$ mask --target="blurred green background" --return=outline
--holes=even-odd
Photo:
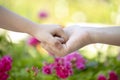
[[[60,24],[64,26],[67,25],[75,23],[92,23],[99,24],[120,25],[120,0],[0,0],[0,5],[1,5],[18,14],[33,21],[41,24],[44,23],[51,23]],[[48,55],[47,54],[41,47],[40,45],[36,47],[32,47],[27,44],[27,38],[21,39],[18,43],[14,43],[14,40],[11,41],[11,38],[9,38],[9,33],[5,31],[2,32],[0,36],[0,55],[2,56],[8,54],[12,56],[13,58],[13,67],[10,73],[10,76],[8,80],[33,80],[33,79],[25,70],[27,67],[30,68],[33,66],[38,66],[40,70],[41,68],[42,66],[44,61],[52,62],[53,58]],[[97,76],[101,73],[105,75],[107,75],[109,71],[114,70],[119,76],[120,78],[120,51],[119,47],[102,44],[97,44],[93,45],[87,46],[79,50],[82,55],[87,59],[87,68],[83,71],[81,71],[75,70],[74,75],[69,78],[68,80],[97,80]],[[41,71],[38,75],[36,80],[59,80],[53,75],[50,76],[42,74]],[[45,12],[48,16],[44,19],[39,17],[39,12]]]
[[[117,20],[118,20],[117,17],[119,16],[120,10],[120,5],[119,7],[120,0],[49,0],[16,0],[0,0],[0,4],[6,7],[14,12],[15,12],[20,15],[32,20],[32,21],[39,22],[38,13],[42,10],[43,10],[47,11],[49,15],[47,20],[46,20],[43,22],[49,23],[53,23],[66,24],[72,22],[95,22],[100,23],[115,24],[119,24]]]

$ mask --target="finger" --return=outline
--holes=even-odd
[[[53,56],[54,56],[53,52],[55,52],[49,47],[47,46],[49,45],[42,43],[41,44],[41,45],[47,52]]]
[[[41,46],[43,46],[43,47],[48,53],[54,57],[59,56],[59,57],[62,56],[58,53],[60,53],[59,49],[57,49],[53,46],[45,44],[42,43]]]
[[[56,56],[62,57],[66,55],[67,53],[65,44],[62,44],[61,47],[61,49],[59,49],[53,46],[48,46],[51,47],[51,48],[54,52]]]
[[[45,41],[48,45],[56,46],[56,47],[60,44],[61,44],[59,40],[55,39],[51,34],[47,34],[47,38],[46,36]]]
[[[65,53],[63,44],[61,44],[62,41],[63,43],[63,39],[58,37],[59,38],[55,37],[55,38],[50,35],[49,34],[48,40],[47,38],[45,42],[43,42],[47,45],[43,45],[42,43],[42,45],[45,49],[51,53],[55,52],[53,53],[57,56],[63,56],[64,54]],[[45,47],[48,46],[50,47]],[[47,34],[47,36],[48,36],[48,35]],[[51,50],[52,50],[52,51],[51,52]],[[61,41],[61,42],[60,42],[60,41]]]
[[[68,54],[67,47],[66,49],[66,44],[62,44],[62,48],[60,52],[61,52],[60,55],[62,57]]]
[[[67,35],[62,28],[57,28],[56,32],[55,30],[55,35],[57,35],[59,37],[63,38],[65,43],[68,39],[68,36]]]
[[[55,37],[55,39],[56,39],[62,43],[64,43],[64,39],[59,37]]]
[[[61,44],[58,44],[58,48],[57,50],[55,46],[50,46],[54,49],[52,49],[55,53],[57,56],[61,57],[66,55],[67,53],[66,49],[66,45],[64,43],[63,45],[64,39],[59,37],[55,37],[55,39],[59,40]]]
[[[74,33],[73,35],[71,35],[69,39],[66,43],[66,48],[68,53],[70,53],[77,50],[79,48],[78,44],[79,42],[77,38],[78,36],[77,37]]]

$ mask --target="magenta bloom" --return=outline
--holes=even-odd
[[[45,66],[43,66],[42,71],[44,74],[52,74],[52,71],[54,67],[53,64],[45,64]]]
[[[5,72],[9,71],[12,67],[12,58],[9,56],[4,56],[0,61],[0,72]]]
[[[2,74],[0,71],[0,80],[7,80],[9,76],[9,75],[4,72]]]
[[[109,74],[109,79],[107,80],[118,80],[118,75],[113,71],[112,70]]]
[[[39,13],[39,17],[40,19],[44,19],[48,17],[48,15],[46,11],[42,11]]]
[[[84,58],[77,52],[73,52],[75,53],[72,53],[64,57],[59,57],[54,59],[54,62],[50,65],[51,64],[46,64],[45,67],[44,65],[42,70],[44,74],[51,74],[53,71],[54,69],[54,71],[59,78],[65,79],[72,75],[73,73],[73,65],[75,64],[78,69],[85,69],[85,62],[86,62]]]
[[[10,76],[6,73],[11,70],[12,66],[12,58],[9,56],[4,56],[4,58],[3,56],[1,60],[0,58],[0,80],[8,80],[6,79]]]
[[[103,75],[101,75],[103,74],[99,75],[97,80],[107,80],[107,78]]]
[[[32,46],[35,46],[41,42],[37,40],[37,39],[33,37],[28,40],[28,44]]]
[[[73,74],[72,66],[70,62],[65,60],[64,58],[56,58],[55,61],[55,65],[56,75],[61,78],[63,79],[67,78]]]
[[[75,64],[78,70],[79,69],[83,69],[81,70],[85,69],[85,64],[86,60],[81,56],[83,55],[80,55],[77,51],[75,52],[74,52],[70,54],[69,54],[66,56],[65,57],[66,60],[69,61],[73,62],[73,64]]]

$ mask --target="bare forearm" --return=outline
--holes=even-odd
[[[31,33],[32,30],[34,30],[34,26],[37,25],[31,21],[20,16],[6,9],[1,6],[0,7],[0,28],[1,28],[14,31],[27,33]]]
[[[104,28],[93,28],[90,32],[91,37],[92,36],[93,43],[103,43],[107,44],[120,46],[120,27],[108,27]]]

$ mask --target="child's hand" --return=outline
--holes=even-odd
[[[57,53],[57,55],[62,48],[63,50],[63,45],[61,44],[67,41],[67,36],[63,30],[59,25],[49,24],[45,24],[36,26],[35,27],[32,32],[29,33],[33,33],[30,35],[32,35],[37,38],[37,39],[41,41],[41,44],[48,52],[53,53]],[[58,37],[60,38],[57,38]]]
[[[92,40],[90,35],[89,32],[92,28],[84,27],[82,27],[78,25],[75,25],[71,26],[64,28],[64,33],[66,33],[68,38],[68,39],[69,40],[64,42],[64,39],[63,39],[59,37],[55,37],[55,38],[59,44],[56,45],[60,46],[60,49],[56,49],[55,47],[51,45],[46,45],[48,44],[44,45],[43,45],[49,52],[56,56],[63,56],[67,55],[67,54],[77,50],[86,45],[92,43]],[[55,53],[52,53],[53,52]]]
[[[71,26],[64,28],[64,32],[62,33],[66,34],[65,37],[65,38],[69,38],[68,39],[67,41],[64,41],[64,38],[58,37],[56,37],[54,38],[57,44],[56,45],[56,46],[43,43],[44,44],[42,44],[47,51],[51,53],[55,56],[63,56],[67,55],[67,54],[77,50],[83,47],[84,46],[89,44],[92,43],[92,40],[90,35],[89,32],[92,28],[84,27],[82,27],[78,25],[75,25]],[[59,47],[56,47],[57,46]]]

